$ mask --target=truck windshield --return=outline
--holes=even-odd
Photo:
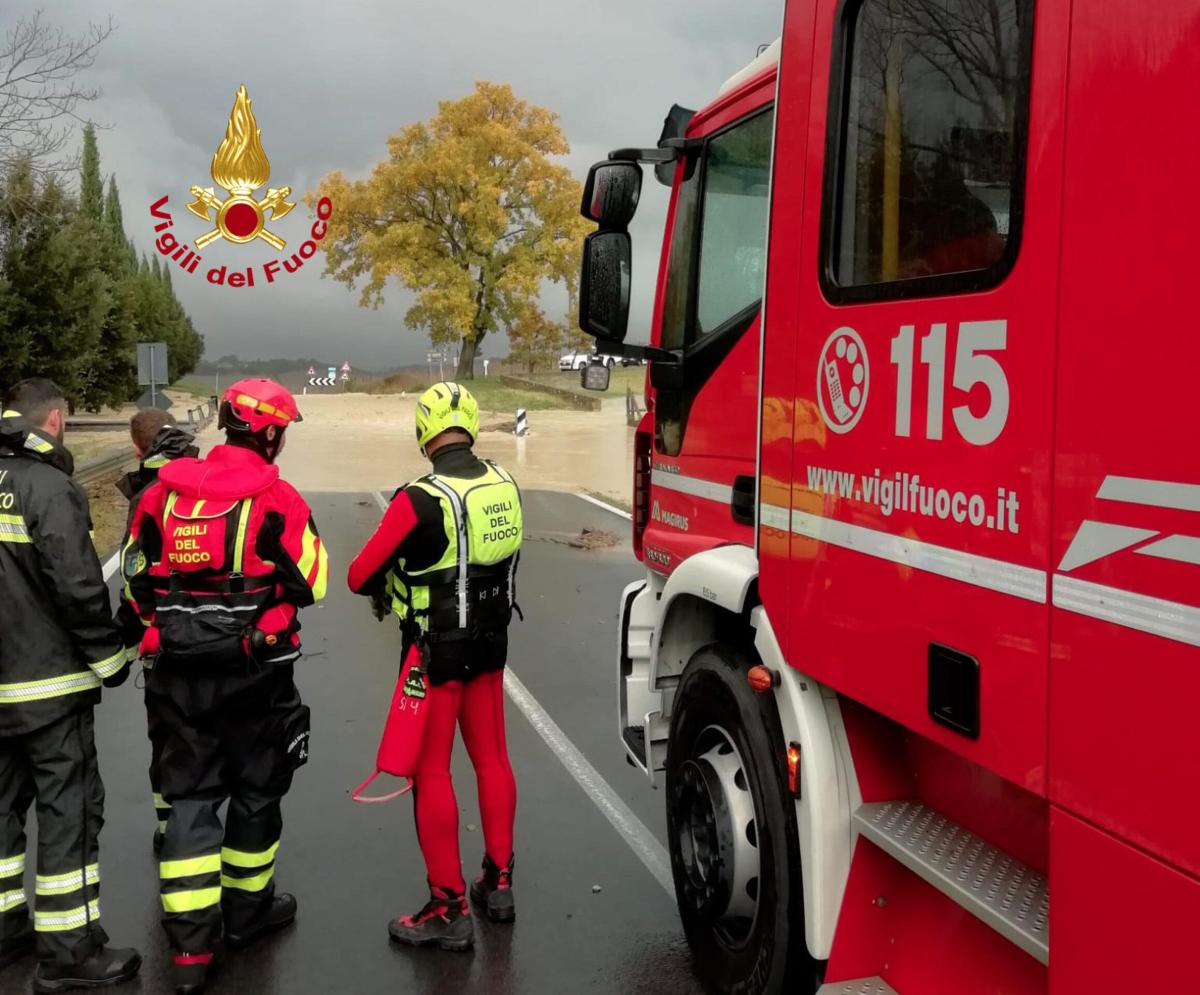
[[[770,161],[773,115],[765,110],[732,126],[705,143],[702,162],[696,163],[679,187],[664,295],[660,346],[676,350],[694,344],[761,299],[765,264]]]

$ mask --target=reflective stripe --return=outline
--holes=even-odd
[[[273,860],[280,845],[278,841],[262,852],[250,852],[227,848],[222,848],[220,857],[224,862],[233,866],[244,868],[255,868],[263,866]]]
[[[247,499],[242,502],[242,506],[239,515],[238,526],[235,543],[232,569],[234,573],[241,573],[243,569],[245,547],[249,516],[252,503],[252,499]]]
[[[174,507],[178,499],[178,494],[172,491],[168,495],[164,507],[162,519],[162,526],[165,533],[167,526],[167,522],[173,512]]]
[[[254,876],[242,878],[233,877],[223,874],[221,879],[222,887],[251,892],[262,891],[272,879],[274,872],[274,865]]]
[[[661,469],[652,469],[651,482],[655,486],[696,497],[717,501],[728,504],[732,501],[733,491],[732,485],[719,483],[709,480],[666,471]]]
[[[458,539],[457,546],[458,573],[457,592],[458,623],[461,630],[467,627],[467,578],[469,554],[469,543],[466,528],[465,516],[461,499],[456,490],[433,475],[427,478],[438,490],[447,496],[451,507]]]
[[[793,509],[791,513],[791,531],[796,534],[866,555],[1040,604],[1047,603],[1047,575],[1045,571],[925,542]]]
[[[218,873],[221,868],[221,855],[215,853],[193,858],[163,860],[160,864],[160,879],[167,880],[209,873]]]
[[[1140,594],[1056,574],[1053,578],[1053,603],[1057,608],[1193,646],[1200,646],[1200,608]]]
[[[169,810],[171,808],[171,804],[165,801],[165,800],[161,794],[156,792],[157,793],[153,793],[153,801],[156,808]]]
[[[27,899],[23,888],[0,893],[0,912],[5,912],[18,907],[26,903]]]
[[[125,649],[120,650],[105,659],[90,664],[91,669],[101,678],[107,678],[119,672],[127,662]]]
[[[166,820],[159,820],[157,824],[159,832],[165,833],[167,829],[168,824]]]
[[[170,462],[170,458],[162,454],[157,454],[146,459],[143,463],[143,467],[147,469],[158,469],[166,465]]]
[[[81,906],[65,912],[49,912],[35,911],[35,930],[42,932],[54,932],[71,930],[85,925],[100,918],[99,904],[97,900],[93,900],[86,906]]]
[[[309,524],[305,525],[302,542],[302,555],[297,565],[300,572],[312,590],[314,601],[321,601],[326,593],[328,570],[328,556],[323,542]],[[314,575],[314,565],[316,570]]]
[[[100,678],[90,670],[83,672],[35,681],[0,685],[0,704],[25,702],[46,699],[100,688]]]
[[[166,893],[161,896],[164,911],[170,913],[179,913],[193,911],[218,905],[221,898],[221,887],[216,887]]]
[[[47,454],[53,451],[53,445],[49,442],[31,433],[25,438],[24,447],[29,450],[42,454]]]
[[[9,857],[0,859],[0,878],[12,876],[23,873],[25,868],[25,854],[20,854]]]
[[[21,516],[9,514],[0,514],[0,542],[28,543],[32,541],[26,524]]]
[[[256,606],[236,606],[220,604],[212,605],[188,606],[172,605],[166,605],[156,608],[157,613],[170,612],[182,612],[190,614],[198,614],[208,612],[249,612],[253,613],[261,610]]]
[[[77,870],[66,874],[49,876],[37,875],[35,885],[35,890],[37,895],[65,894],[83,888],[83,871]],[[100,879],[99,864],[91,864],[86,867],[87,885],[97,884]]]

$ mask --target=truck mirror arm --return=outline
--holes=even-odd
[[[670,364],[681,364],[682,356],[679,352],[661,349],[660,347],[617,343],[597,339],[596,348],[597,353],[601,355],[611,355],[631,359]]]

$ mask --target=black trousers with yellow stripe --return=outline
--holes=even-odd
[[[89,706],[27,734],[0,738],[0,952],[24,941],[33,928],[39,960],[57,960],[65,966],[80,961],[108,939],[100,925],[98,839],[103,822],[104,789],[99,772],[94,741],[93,709]],[[27,813],[36,800],[38,847],[33,916],[31,920],[24,882]]]
[[[280,802],[291,786],[294,765],[287,752],[289,727],[302,706],[288,666],[250,680],[194,673],[160,658],[147,681],[147,704],[163,736],[159,771],[162,797],[170,807],[160,865],[160,878],[164,928],[174,951],[192,953],[210,952],[224,932],[237,934],[249,931],[271,906],[275,891],[274,864],[282,829]],[[229,805],[222,825],[222,806]]]

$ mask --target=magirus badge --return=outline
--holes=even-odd
[[[270,164],[265,153],[246,87],[241,85],[237,93],[224,137],[212,159],[211,176],[215,183],[229,192],[229,197],[218,199],[212,187],[191,186],[190,193],[197,200],[187,205],[189,211],[207,221],[214,220],[209,212],[215,212],[215,228],[195,239],[196,249],[202,250],[219,237],[240,245],[260,238],[277,250],[282,250],[287,243],[266,228],[267,211],[271,211],[271,221],[277,221],[295,208],[295,203],[286,201],[291,194],[291,187],[270,188],[260,201],[251,195],[269,180]]]

